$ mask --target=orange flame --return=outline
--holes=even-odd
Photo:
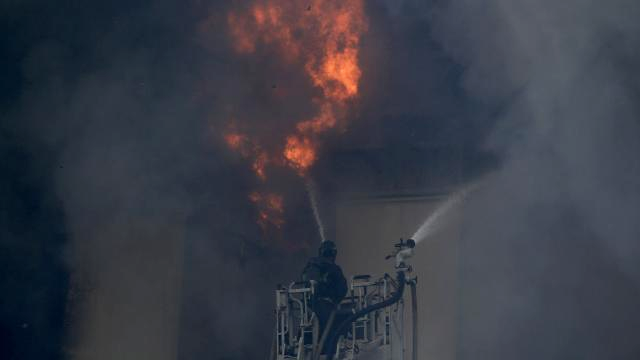
[[[264,180],[266,180],[266,177],[265,168],[268,163],[268,157],[266,153],[264,152],[259,152],[255,159],[254,160],[252,166],[252,168],[259,179]]]
[[[269,162],[269,158],[268,154],[252,141],[251,141],[249,137],[243,134],[236,132],[228,132],[224,137],[225,141],[230,149],[236,151],[246,158],[253,158],[252,168],[259,179],[266,180],[266,167]]]
[[[235,133],[230,133],[232,134],[228,134],[224,137],[227,143],[232,149],[237,150],[246,139],[243,135]]]
[[[284,156],[287,160],[289,165],[295,169],[301,174],[303,175],[306,171],[316,160],[316,155],[315,146],[309,138],[292,135],[287,138],[284,152]]]
[[[270,193],[264,194],[256,192],[252,192],[249,196],[249,200],[255,204],[258,209],[258,223],[265,232],[269,225],[276,226],[274,227],[279,228],[284,224],[283,215],[284,211],[283,198],[281,195],[274,193]]]
[[[236,133],[229,133],[225,135],[225,141],[231,149],[240,153],[245,157],[249,156],[249,150],[248,148],[249,140],[247,136],[242,134]]]
[[[299,133],[321,133],[330,129],[336,126],[337,121],[332,109],[332,108],[329,104],[325,103],[320,109],[320,113],[312,119],[299,122],[296,127]]]
[[[308,2],[280,0],[256,0],[245,11],[231,11],[226,18],[234,48],[240,54],[250,54],[256,52],[263,45],[277,49],[284,61],[301,63],[311,84],[319,90],[315,98],[309,100],[318,108],[315,116],[298,121],[296,127],[288,134],[283,134],[283,147],[280,154],[269,154],[261,150],[256,141],[241,134],[231,133],[226,135],[225,140],[230,148],[241,153],[252,160],[252,168],[259,179],[266,180],[265,168],[269,164],[285,164],[304,177],[317,159],[321,135],[336,127],[344,119],[348,102],[357,96],[362,72],[358,64],[360,40],[367,27],[363,0],[312,0]],[[264,222],[276,224],[268,219],[269,214],[261,211],[261,219],[265,215]],[[251,197],[255,204],[263,203],[253,193]]]

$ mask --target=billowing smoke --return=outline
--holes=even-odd
[[[319,139],[296,126],[308,119],[320,125],[328,108],[342,125],[322,134],[315,167],[308,170],[316,181],[321,215],[328,208],[324,189],[359,186],[370,179],[357,179],[346,185],[326,178],[335,164],[322,163],[331,147],[398,148],[404,144],[461,143],[472,160],[479,144],[502,157],[503,164],[465,204],[459,355],[463,358],[638,358],[637,342],[629,335],[640,326],[638,244],[640,232],[635,216],[640,208],[638,97],[640,87],[638,5],[631,1],[387,1],[356,2],[368,21],[356,21],[359,71],[346,74],[359,79],[358,100],[327,96],[309,78],[310,56],[284,62],[277,39],[257,39],[250,54],[238,51],[229,13],[246,20],[251,8],[242,2],[166,1],[54,2],[16,1],[1,5],[4,50],[1,93],[3,155],[11,180],[3,213],[26,215],[2,218],[2,244],[16,260],[11,266],[42,274],[65,265],[71,289],[53,303],[36,290],[3,282],[3,291],[39,300],[19,311],[7,310],[14,317],[0,330],[17,339],[53,338],[42,353],[30,340],[14,341],[12,351],[34,359],[64,357],[76,359],[259,358],[268,350],[271,334],[273,285],[294,278],[319,237],[305,188],[305,180],[286,166],[269,166],[266,181],[255,175],[264,158],[252,151],[248,156],[229,148],[224,136],[235,133],[260,139],[260,148],[281,155],[287,135]],[[286,17],[296,21],[298,11],[316,12],[315,3],[341,7],[341,1],[310,1],[311,5],[286,8]],[[271,208],[282,226],[260,226],[260,202]],[[45,329],[19,317],[31,313],[59,324]],[[315,80],[331,89],[342,89],[334,80]],[[259,7],[280,2],[258,0]],[[296,45],[307,52],[304,40]],[[378,169],[383,180],[388,169]],[[36,244],[26,251],[21,244]]]
[[[464,211],[464,232],[459,355],[463,359],[538,359],[542,358],[631,359],[640,356],[640,345],[631,335],[640,325],[640,312],[636,309],[640,299],[640,224],[636,219],[640,209],[640,108],[640,22],[640,5],[633,1],[475,1],[455,0],[440,4],[432,14],[436,37],[455,60],[464,66],[463,88],[475,99],[498,109],[498,125],[493,131],[487,145],[504,155],[503,167],[469,201]]]
[[[157,2],[61,3],[54,6],[32,2],[7,4],[3,16],[12,36],[7,36],[7,62],[16,73],[15,89],[3,98],[3,112],[11,122],[6,124],[7,133],[20,135],[19,149],[32,155],[38,183],[45,183],[47,204],[54,203],[56,217],[43,221],[55,243],[40,245],[55,264],[64,263],[70,280],[69,291],[42,308],[42,318],[65,318],[46,330],[34,322],[18,319],[4,330],[10,343],[7,354],[24,354],[29,358],[117,359],[222,358],[254,358],[265,353],[270,345],[272,296],[275,283],[289,281],[302,267],[305,256],[293,256],[315,240],[301,235],[314,227],[304,188],[288,191],[288,223],[279,236],[285,240],[266,240],[256,222],[258,214],[248,198],[256,180],[222,141],[229,116],[228,106],[261,96],[243,96],[242,64],[234,64],[226,34],[226,21],[218,23],[214,16],[228,13],[229,4],[161,1]],[[44,351],[28,350],[30,341],[17,341],[30,332],[52,340]],[[27,263],[34,260],[17,251],[18,240],[10,240],[6,248]],[[278,183],[285,189],[300,180],[283,174]],[[15,198],[39,197],[37,190],[16,194]],[[7,294],[23,289],[5,281]],[[303,245],[292,250],[282,244],[294,243],[293,238]],[[9,212],[17,211],[19,205],[6,204]],[[29,237],[19,234],[14,237],[28,243]],[[25,296],[37,297],[38,288]],[[292,261],[280,260],[291,255]],[[47,266],[37,271],[51,271]]]

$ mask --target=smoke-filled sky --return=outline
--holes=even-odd
[[[640,324],[640,313],[635,307],[640,301],[640,223],[637,219],[640,209],[640,115],[639,111],[640,79],[639,64],[640,26],[636,19],[640,12],[637,1],[599,1],[453,1],[443,5],[433,16],[434,31],[449,53],[466,69],[462,85],[469,95],[484,102],[504,104],[496,126],[487,141],[504,155],[503,167],[470,202],[465,210],[465,257],[462,261],[465,274],[460,352],[461,358],[531,358],[632,359],[640,355],[640,344],[632,335]]]
[[[263,147],[278,150],[300,120],[313,117],[318,109],[318,87],[309,79],[304,58],[286,62],[277,48],[264,41],[250,54],[239,52],[229,25],[229,13],[244,13],[249,3],[237,1],[9,1],[0,4],[0,119],[1,179],[0,250],[0,356],[9,359],[76,358],[80,359],[155,358],[153,354],[172,352],[185,359],[261,358],[270,344],[273,284],[295,278],[318,240],[302,177],[286,166],[271,166],[265,182],[255,176],[250,160],[228,147],[223,138],[233,126],[260,140]],[[640,208],[640,65],[640,6],[633,1],[539,1],[515,0],[379,1],[362,2],[367,25],[358,41],[359,93],[339,107],[341,125],[318,138],[318,160],[340,148],[449,145],[463,146],[468,160],[488,151],[501,161],[464,207],[459,357],[463,359],[542,358],[637,359],[640,349],[633,335],[640,324],[639,212]],[[261,227],[256,221],[260,210],[248,198],[253,191],[282,194],[284,225],[279,229]],[[165,335],[154,322],[170,297],[180,298],[179,332]],[[329,166],[308,171],[321,183],[330,182]],[[177,348],[148,342],[179,337]],[[95,314],[87,302],[102,310]]]

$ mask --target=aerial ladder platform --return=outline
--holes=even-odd
[[[306,282],[293,282],[286,286],[279,286],[275,293],[276,297],[276,322],[269,360],[353,360],[357,359],[378,360],[417,360],[417,297],[416,292],[417,278],[411,276],[412,268],[406,263],[413,253],[414,241],[410,239],[394,244],[394,252],[386,257],[395,259],[394,276],[387,273],[377,277],[370,275],[351,276],[348,294],[330,317],[323,333],[319,332],[318,320],[311,307],[316,285],[314,281]],[[405,294],[408,287],[410,293],[409,300],[411,306],[406,306]]]

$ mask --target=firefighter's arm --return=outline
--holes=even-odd
[[[343,274],[342,270],[338,267],[337,269],[336,276],[337,276],[336,283],[336,292],[338,296],[339,294],[340,299],[344,298],[348,290],[347,282],[346,279]]]

